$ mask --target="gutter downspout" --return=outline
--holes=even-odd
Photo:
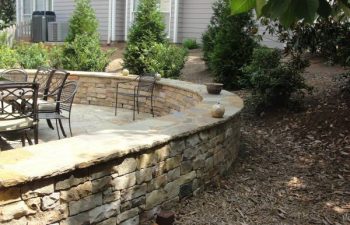
[[[174,28],[173,41],[175,43],[177,43],[178,37],[178,21],[179,11],[178,13],[179,9],[179,0],[175,0],[175,4],[174,17],[174,26],[173,30]]]
[[[116,0],[112,0],[112,22],[111,27],[112,25],[111,32],[111,37],[112,35],[111,39],[112,43],[114,41],[116,41]]]
[[[128,7],[129,1],[127,0],[125,0],[125,34],[124,41],[127,41],[128,37]]]
[[[112,11],[111,13],[112,7],[111,8],[112,4],[111,1],[113,0],[109,0],[108,13],[108,29],[107,34],[108,32],[107,39],[107,44],[110,45],[111,41],[111,32],[112,16]]]

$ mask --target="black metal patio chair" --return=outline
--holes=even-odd
[[[116,91],[115,115],[117,115],[118,101],[118,97],[119,95],[133,98],[133,120],[135,120],[135,118],[136,110],[139,114],[139,99],[144,98],[146,102],[148,98],[149,100],[150,98],[151,112],[151,113],[154,118],[154,108],[153,99],[154,89],[156,81],[156,78],[154,73],[145,73],[140,76],[136,77],[136,79],[134,80],[117,82]],[[119,84],[135,83],[136,81],[136,85],[133,86],[133,92],[131,93],[127,91],[123,92],[119,92],[120,89]],[[121,105],[123,109],[123,102]]]
[[[56,104],[54,103],[57,99],[58,94],[63,87],[67,79],[70,74],[66,71],[52,68],[40,67],[37,71],[33,81],[39,83],[39,92],[41,92],[42,96],[38,101],[38,112],[55,112],[56,108]],[[48,118],[47,122],[48,126],[52,129],[54,129],[52,123]]]
[[[38,119],[37,108],[38,88],[38,84],[34,83],[10,83],[6,84],[0,84],[0,100],[5,103],[1,105],[0,116],[0,134],[8,133],[21,132],[22,134],[21,136],[22,146],[25,146],[25,140],[26,138],[31,146],[33,144],[27,133],[27,130],[34,130],[34,143],[37,144],[38,142]]]
[[[58,137],[60,140],[60,135],[58,125],[58,123],[61,129],[63,137],[67,137],[67,136],[64,130],[62,122],[63,119],[68,120],[69,125],[70,135],[73,136],[72,132],[71,123],[71,111],[74,98],[78,88],[78,83],[75,81],[69,81],[65,83],[65,85],[59,91],[57,94],[57,100],[53,103],[45,103],[48,104],[54,104],[55,106],[55,110],[53,111],[39,111],[39,119],[44,119],[48,120],[52,119],[56,120],[56,126]]]
[[[14,82],[27,82],[28,78],[28,76],[27,72],[21,69],[10,69],[3,71],[0,75],[0,77],[5,79],[6,80]]]

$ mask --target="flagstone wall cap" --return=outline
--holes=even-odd
[[[119,126],[112,130],[104,130],[88,135],[81,135],[70,138],[12,150],[0,152],[0,188],[9,187],[18,185],[40,179],[52,177],[68,173],[77,169],[85,168],[134,153],[141,153],[153,147],[165,144],[175,139],[188,136],[206,129],[226,122],[239,113],[243,107],[243,101],[236,95],[227,91],[222,91],[221,95],[211,95],[207,94],[205,86],[177,80],[162,79],[158,84],[171,86],[176,88],[185,89],[198,93],[202,98],[201,102],[188,109],[163,116],[139,121]],[[224,117],[220,119],[210,117],[210,107],[218,101],[225,106],[226,110]],[[103,73],[103,76],[120,76],[115,74],[111,75]],[[91,73],[91,76],[99,76],[100,73]],[[77,72],[80,76],[82,72]]]

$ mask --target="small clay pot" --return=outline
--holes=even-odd
[[[206,85],[208,93],[211,94],[216,94],[216,95],[220,94],[223,87],[223,84],[221,83],[208,83],[204,84]]]
[[[223,118],[223,116],[225,112],[225,107],[221,104],[219,102],[213,105],[211,110],[211,114],[213,118]]]

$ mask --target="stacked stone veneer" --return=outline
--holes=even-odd
[[[131,75],[126,77],[122,76],[118,76],[115,74],[104,73],[78,72],[72,71],[68,79],[78,81],[79,85],[78,91],[75,97],[75,103],[80,104],[107,106],[114,107],[116,102],[116,87],[119,82],[119,88],[118,103],[118,107],[122,107],[128,109],[132,109],[134,104],[133,99],[134,88],[137,84],[135,80],[137,76]],[[186,108],[192,107],[202,100],[200,95],[194,91],[183,89],[179,86],[175,87],[171,85],[164,85],[156,83],[154,91],[154,111],[155,115],[159,116],[168,114],[174,111],[180,111]],[[140,111],[148,113],[150,112],[150,98],[139,98],[140,106]],[[30,71],[30,77],[34,76],[33,71]],[[149,93],[140,93],[143,95],[149,95]],[[131,95],[130,96],[122,95],[126,93]]]
[[[160,209],[172,209],[181,198],[199,194],[205,185],[227,170],[235,160],[239,147],[240,111],[242,104],[238,97],[228,93],[220,97],[221,101],[233,105],[227,108],[227,116],[223,119],[210,119],[207,109],[218,97],[204,96],[204,89],[201,87],[190,92],[199,99],[203,98],[203,102],[178,115],[169,115],[150,120],[124,126],[114,133],[91,136],[79,136],[64,140],[0,153],[0,224],[29,224],[74,225],[91,224],[106,225],[113,224],[128,225],[147,224]],[[165,124],[173,120],[175,125],[168,125],[156,131],[149,129],[145,134],[138,130],[132,130],[131,126],[145,129],[153,124]],[[179,90],[173,90],[174,93],[182,93],[187,83],[180,83]],[[160,86],[160,90],[169,90],[176,89],[176,84],[165,88]],[[135,146],[133,140],[138,139],[139,146]],[[198,86],[187,84],[187,88]],[[95,90],[99,89],[95,83]]]

